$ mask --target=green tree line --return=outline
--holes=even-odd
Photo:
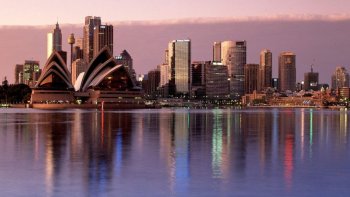
[[[27,103],[30,99],[31,93],[31,89],[28,85],[22,84],[8,85],[8,84],[7,80],[5,80],[0,87],[0,103],[9,103],[13,104],[20,103]]]

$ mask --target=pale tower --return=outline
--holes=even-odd
[[[73,33],[71,33],[68,38],[68,43],[71,47],[71,56],[70,54],[71,59],[70,63],[71,67],[70,70],[71,72],[73,60],[73,46],[75,43],[75,38]]]
[[[180,96],[185,95],[189,95],[190,85],[190,76],[191,70],[190,72],[191,62],[191,40],[175,40],[170,42],[168,46],[168,52],[171,77],[169,85],[169,95],[178,95]]]
[[[57,21],[55,28],[52,32],[48,33],[47,38],[47,57],[50,57],[53,51],[62,51],[62,33],[58,23]]]

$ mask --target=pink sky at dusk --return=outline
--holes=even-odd
[[[91,15],[100,16],[107,22],[112,21],[133,21],[156,20],[173,19],[196,18],[235,18],[258,17],[285,16],[285,15],[318,16],[325,16],[330,15],[338,17],[349,17],[350,0],[291,0],[287,1],[281,0],[203,0],[177,0],[173,1],[155,0],[142,1],[136,0],[105,0],[101,1],[91,0],[65,0],[57,1],[35,0],[29,1],[5,1],[1,2],[0,25],[46,25],[55,23],[58,18],[60,23],[72,23],[74,24],[83,22],[83,16]]]
[[[260,50],[266,48],[271,49],[273,53],[273,76],[277,78],[277,57],[280,52],[289,50],[295,52],[297,56],[297,81],[302,80],[305,72],[309,71],[309,65],[315,63],[315,70],[320,72],[320,83],[329,83],[331,74],[338,65],[344,66],[349,70],[350,59],[348,55],[350,51],[350,14],[348,10],[350,6],[350,0],[295,0],[291,1],[271,0],[204,0],[200,1],[188,0],[165,1],[161,0],[138,1],[134,0],[123,1],[107,0],[98,2],[89,0],[61,1],[34,0],[21,2],[15,1],[2,2],[0,16],[0,40],[2,44],[0,48],[1,69],[0,80],[7,76],[10,82],[14,82],[14,64],[23,64],[25,60],[39,60],[42,68],[46,60],[46,34],[51,31],[58,18],[62,29],[64,50],[68,51],[67,34],[73,33],[78,37],[82,35],[82,24],[86,15],[101,16],[103,23],[110,23],[114,25],[114,55],[120,53],[123,49],[127,49],[134,59],[134,64],[137,74],[144,74],[163,62],[164,51],[169,41],[176,39],[191,38],[192,42],[192,60],[211,60],[212,45],[213,41],[236,40],[248,40],[248,63],[258,63]]]

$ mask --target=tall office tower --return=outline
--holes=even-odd
[[[82,59],[77,59],[73,61],[72,66],[72,70],[71,75],[72,79],[70,80],[72,80],[72,84],[74,85],[80,73],[85,72],[86,72],[88,66],[86,62]]]
[[[108,46],[108,47],[112,54],[113,54],[113,26],[111,25],[99,25],[94,28],[94,32],[93,51],[93,55],[96,56],[100,51],[100,50],[106,46]]]
[[[205,74],[205,70],[208,65],[211,65],[211,61],[193,61],[191,65],[190,81],[191,93],[191,97],[202,97],[206,95],[204,95],[205,89],[205,78],[206,80]]]
[[[164,59],[165,57],[164,61],[164,64],[169,64],[169,50],[167,49],[166,48],[165,53]]]
[[[257,91],[258,87],[258,78],[259,68],[259,64],[246,64],[244,67],[244,77],[245,75],[244,85],[245,93],[248,94],[250,94],[254,92],[252,91]]]
[[[169,54],[169,62],[171,73],[171,77],[169,85],[169,94],[174,96],[179,95],[179,96],[184,95],[188,95],[190,89],[189,84],[191,69],[190,65],[191,63],[191,41],[189,40],[175,40],[171,42],[170,42],[168,46]]]
[[[94,28],[101,25],[101,19],[100,17],[86,16],[85,19],[85,24],[83,30],[83,55],[84,59],[88,64],[93,59],[94,49]]]
[[[40,66],[39,65],[39,61],[26,60],[23,67],[23,83],[31,87],[34,87],[40,76],[41,72]]]
[[[73,60],[73,62],[78,59],[83,59],[83,39],[81,38],[77,38],[75,44],[73,48],[72,56]]]
[[[24,68],[23,64],[16,64],[15,67],[15,84],[22,84],[23,82],[23,68]]]
[[[170,66],[167,64],[162,64],[158,66],[158,70],[160,71],[160,87],[168,85],[169,81],[171,77],[169,73],[170,73]]]
[[[272,87],[272,54],[270,50],[266,49],[265,49],[261,51],[260,56],[260,61],[258,77],[258,91],[261,91],[269,87]]]
[[[147,79],[143,82],[143,88],[146,94],[151,97],[154,98],[154,97],[158,97],[158,90],[160,79],[160,71],[158,69],[154,69],[154,70],[149,71],[147,75]]]
[[[115,58],[118,65],[121,64],[126,68],[133,79],[136,83],[136,73],[133,67],[133,60],[131,56],[128,52],[127,50],[123,50],[120,54],[121,55],[116,56]]]
[[[246,56],[247,45],[246,41],[225,41],[221,42],[221,63],[227,66],[228,70],[228,78],[230,85],[230,97],[235,98],[242,96],[244,93],[244,65],[246,64],[246,60],[247,54]],[[215,42],[214,44],[214,48],[218,49],[218,45],[217,43],[215,47]],[[218,52],[214,50],[215,53],[218,54]]]
[[[335,90],[339,88],[345,87],[349,87],[349,74],[346,69],[346,68],[339,66],[337,66],[335,71],[333,75],[332,76],[332,89]]]
[[[294,53],[290,52],[282,52],[279,56],[279,67],[278,71],[279,77],[279,91],[287,91],[285,90],[295,91],[296,81],[296,56]]]
[[[213,47],[213,61],[216,62],[221,62],[221,42],[214,42]]]
[[[304,74],[304,90],[312,90],[316,91],[319,90],[319,86],[318,88],[319,82],[319,73],[315,72],[313,72],[313,69],[311,65],[311,72],[308,72]]]
[[[190,80],[192,88],[194,86],[204,86],[205,84],[205,70],[206,66],[211,64],[211,62],[209,61],[194,61],[191,65],[191,76]]]
[[[48,59],[51,55],[53,51],[53,50],[58,51],[62,51],[62,37],[61,28],[60,30],[59,25],[57,21],[55,28],[53,31],[47,34],[47,57]]]
[[[205,86],[205,90],[207,98],[212,99],[226,99],[229,95],[229,90],[228,71],[227,66],[219,62],[212,62],[212,64],[206,65],[206,69],[205,73],[206,79]]]

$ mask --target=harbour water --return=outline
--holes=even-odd
[[[231,109],[172,109],[168,108],[121,111],[77,110],[50,111],[29,109],[0,109],[0,196],[350,196],[350,124],[350,112],[343,110],[339,111],[322,109],[245,109],[241,110]]]

